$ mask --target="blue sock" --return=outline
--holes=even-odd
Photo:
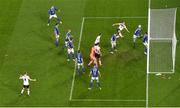
[[[70,59],[70,54],[68,54],[68,59]]]
[[[79,75],[80,72],[80,68],[77,68],[77,74]]]
[[[136,48],[136,43],[134,41],[134,48]]]
[[[84,74],[85,70],[84,66],[82,66],[82,67],[82,71]]]
[[[72,57],[74,60],[74,53],[72,53]]]
[[[59,43],[57,39],[56,41],[56,46],[57,48]]]
[[[90,88],[92,88],[92,82],[90,80]]]
[[[50,19],[48,19],[48,24],[50,24]]]

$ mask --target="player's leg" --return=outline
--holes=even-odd
[[[89,67],[94,61],[94,59],[93,55],[90,55],[90,62],[88,64]]]
[[[21,96],[24,92],[25,88],[23,87],[21,91]]]
[[[102,65],[101,58],[100,57],[98,58],[99,64],[101,67]]]
[[[90,87],[87,89],[91,90],[92,89],[93,81],[95,78],[93,77],[91,77],[90,83]]]
[[[72,56],[73,61],[75,61],[74,51],[73,47],[71,50]]]
[[[100,81],[99,83],[99,79],[100,78],[96,77],[97,85],[97,86],[101,91]]]
[[[57,48],[59,44],[59,35],[56,35],[56,44],[55,42],[56,46]]]
[[[109,52],[113,54],[114,52],[113,53],[114,49],[113,41],[111,41],[111,52]]]
[[[27,88],[27,93],[29,97],[30,95],[30,90],[31,89]]]
[[[67,53],[68,53],[68,57],[67,61],[70,61],[70,57],[71,49],[68,48]]]
[[[83,63],[81,64],[82,68],[82,72],[84,75],[85,71],[85,68]]]
[[[133,39],[133,47],[136,48],[136,36],[134,34]]]
[[[80,70],[80,63],[77,63],[77,73],[79,76]]]
[[[114,47],[114,51],[117,51],[116,46],[116,42],[114,42],[113,47]]]

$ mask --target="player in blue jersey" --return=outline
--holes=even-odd
[[[49,17],[47,26],[48,25],[49,27],[50,21],[52,18],[56,18],[57,19],[57,23],[60,23],[58,22],[62,23],[58,17],[57,18],[56,11],[60,11],[54,6],[50,6],[52,7],[48,10]]]
[[[143,44],[145,47],[144,54],[147,54],[148,42],[148,36],[147,32],[146,32],[143,37],[143,41],[142,39]]]
[[[136,48],[136,39],[140,37],[142,29],[141,30],[141,25],[138,25],[138,26],[134,33],[133,38],[134,48]]]
[[[74,54],[74,49],[72,37],[68,42],[67,46],[68,50],[67,49],[68,54],[68,58],[67,61],[70,61],[70,56],[72,53],[72,57],[73,61],[75,61]]]
[[[57,48],[59,44],[59,38],[60,32],[58,28],[59,24],[57,23],[54,28],[54,30],[56,41],[55,43],[56,45]]]
[[[81,53],[79,49],[76,55],[76,59],[77,67],[77,71],[78,75],[80,72],[80,66],[82,66],[82,71],[84,74],[85,70],[83,60],[82,54]]]
[[[98,86],[101,91],[101,89],[99,79],[100,75],[101,77],[100,72],[98,68],[97,64],[95,64],[90,71],[89,77],[90,76],[91,76],[90,85],[91,86],[87,89],[91,90],[92,89],[93,81],[96,80],[97,82],[97,88]]]
[[[111,52],[109,52],[113,54],[114,52],[112,51],[117,51],[116,48],[116,34],[113,34],[111,38]]]
[[[69,41],[72,36],[71,35],[71,31],[70,28],[66,34],[65,42],[65,46],[63,47],[67,47],[67,45]]]

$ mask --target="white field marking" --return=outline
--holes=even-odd
[[[149,72],[149,74],[155,74],[159,73],[164,74],[174,74],[173,70],[172,72]]]
[[[141,16],[132,16],[131,18],[131,16],[117,17],[90,17],[86,16],[88,17],[84,17],[84,19],[119,19],[121,18],[124,19],[122,18],[127,19],[147,19],[149,17]]]
[[[151,19],[150,10],[151,0],[148,0],[148,42],[147,55],[147,64],[146,77],[146,108],[148,108],[149,104],[149,94],[148,96],[149,92],[149,57],[150,53],[149,55],[150,50],[149,52],[150,42],[150,17]]]
[[[81,25],[80,35],[79,39],[78,50],[80,49],[81,42],[83,29],[84,25],[84,22],[85,18],[83,17]]]
[[[75,80],[76,71],[76,67],[77,63],[75,61],[75,66],[73,76],[73,80],[72,81],[70,95],[69,99],[71,102],[73,93]],[[84,17],[83,17],[81,25],[80,36],[79,37],[78,50],[80,49],[81,42],[82,34],[84,23]]]
[[[130,99],[125,100],[127,99],[73,99],[70,101],[92,101],[96,102],[94,101],[99,102],[97,101],[102,102],[110,102],[114,101],[121,102],[146,102],[146,100],[142,99],[138,100],[140,99],[135,100],[137,99],[128,100]]]
[[[170,40],[171,42],[172,38],[150,38],[150,40]]]
[[[117,19],[121,18],[124,19],[122,18],[127,19],[134,19],[132,18],[139,19],[147,19],[149,17],[141,16],[134,16],[130,17],[132,16],[119,17],[90,17],[86,16],[88,17],[84,17],[84,19]]]

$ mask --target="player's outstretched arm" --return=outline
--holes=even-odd
[[[22,75],[20,75],[19,79],[22,79]]]
[[[31,79],[31,78],[28,80],[32,81],[36,81],[36,79]]]
[[[125,25],[125,28],[128,33],[129,31]]]
[[[111,26],[116,26],[120,24],[121,23],[115,23]]]
[[[100,71],[98,71],[100,78],[101,76]]]

